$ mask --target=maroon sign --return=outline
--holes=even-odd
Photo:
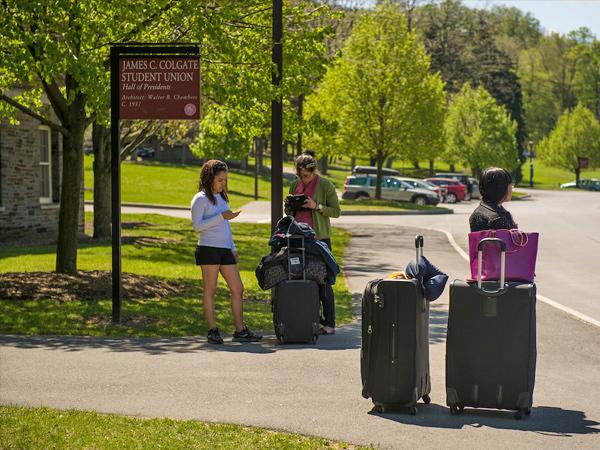
[[[589,165],[589,158],[579,157],[578,156],[579,168],[582,169],[587,169]]]
[[[143,119],[188,120],[200,118],[200,62],[198,57],[133,57],[119,59],[119,81],[120,119]]]

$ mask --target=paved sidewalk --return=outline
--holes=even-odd
[[[0,336],[0,403],[84,409],[143,416],[163,416],[254,425],[391,448],[565,448],[598,448],[600,427],[600,330],[542,304],[538,305],[538,364],[536,390],[532,416],[516,422],[509,412],[469,411],[459,416],[451,416],[445,405],[444,382],[444,346],[447,315],[447,289],[445,295],[432,305],[430,334],[432,382],[432,404],[420,407],[418,416],[401,414],[383,415],[370,414],[371,402],[360,397],[360,330],[358,322],[339,328],[336,335],[321,337],[317,346],[278,346],[272,336],[261,343],[244,345],[229,343],[221,347],[208,347],[201,338],[141,339]],[[400,269],[412,258],[415,229],[369,226],[354,231],[345,263],[350,289],[358,298],[367,280]],[[462,277],[467,269],[466,263],[452,248],[442,233],[426,232],[425,237],[425,254],[454,278]]]

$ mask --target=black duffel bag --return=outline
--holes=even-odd
[[[303,269],[306,271],[306,280],[312,280],[320,284],[325,284],[327,272],[325,263],[319,256],[306,253],[305,268],[302,264],[302,253],[299,249],[291,248],[288,259],[288,251],[287,247],[283,247],[277,252],[263,257],[256,269],[255,272],[259,285],[264,291],[272,288],[282,281],[289,279],[303,279]]]

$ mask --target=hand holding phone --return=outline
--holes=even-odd
[[[233,212],[231,210],[227,210],[222,213],[223,218],[226,220],[231,220],[236,218],[241,212],[241,210],[240,210]]]

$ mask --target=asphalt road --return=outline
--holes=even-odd
[[[532,190],[530,199],[506,203],[505,207],[511,212],[520,229],[527,231],[536,231],[540,233],[539,251],[536,269],[536,283],[540,294],[600,322],[600,193],[575,191],[552,191]],[[468,217],[476,206],[476,200],[449,206],[455,211],[452,215],[428,216],[346,216],[338,220],[340,224],[366,225],[374,223],[395,226],[415,226],[436,228],[450,232],[459,246],[468,253]],[[468,275],[469,266],[465,264],[463,277]]]

